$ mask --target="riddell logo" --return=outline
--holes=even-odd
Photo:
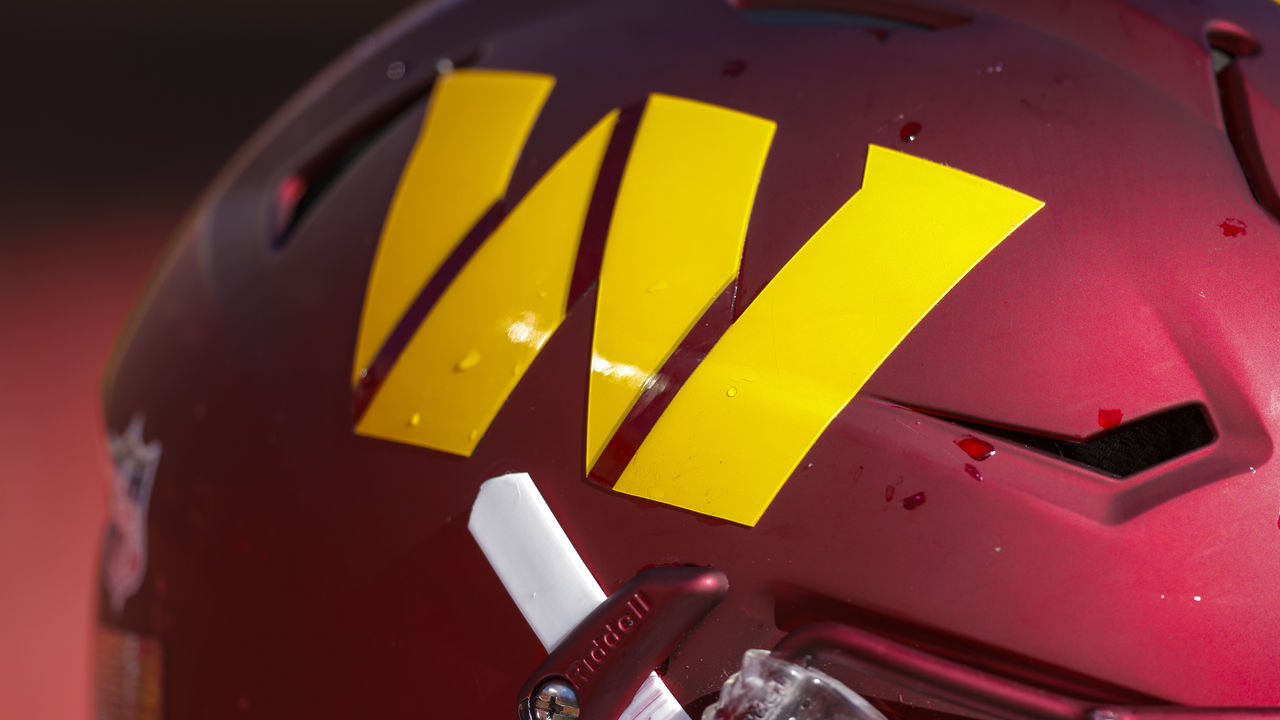
[[[615,620],[604,625],[602,634],[592,640],[592,647],[586,656],[575,661],[565,674],[577,689],[581,690],[602,665],[610,653],[625,643],[643,619],[647,617],[651,608],[640,593],[636,593],[625,603],[626,611]]]

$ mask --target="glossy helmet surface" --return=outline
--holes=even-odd
[[[1280,208],[1268,168],[1280,168],[1280,67],[1266,51],[1280,40],[1280,8],[1270,2],[1092,3],[652,0],[648,2],[429,2],[358,45],[286,106],[218,177],[177,240],[109,367],[104,407],[117,473],[100,600],[99,699],[141,717],[507,717],[547,651],[467,525],[485,480],[525,472],[605,595],[651,566],[693,565],[723,572],[730,590],[666,659],[663,682],[695,718],[750,648],[769,648],[809,621],[831,621],[1044,691],[1118,705],[1280,706],[1280,471],[1271,460],[1280,421]],[[929,700],[905,683],[846,672],[838,677],[893,717],[975,713]],[[532,564],[568,561],[531,542]]]

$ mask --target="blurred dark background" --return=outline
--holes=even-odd
[[[166,241],[203,186],[244,139],[296,90],[330,61],[409,4],[406,0],[221,0],[217,2],[46,0],[39,2],[0,1],[0,521],[0,715],[13,718],[77,720],[90,716],[89,667],[98,538],[104,516],[107,467],[98,402],[100,376],[112,343]]]

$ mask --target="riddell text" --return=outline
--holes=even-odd
[[[626,611],[614,620],[605,624],[600,635],[593,639],[591,648],[585,656],[575,661],[564,674],[575,687],[581,690],[611,653],[624,643],[650,611],[650,607],[640,593],[636,593],[625,603]]]

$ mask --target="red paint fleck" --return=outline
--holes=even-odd
[[[981,482],[983,480],[983,476],[973,464],[965,464],[964,468],[966,473],[972,477],[977,481]]]
[[[747,65],[745,61],[740,59],[729,60],[722,68],[721,74],[726,77],[737,77],[741,75],[745,72]]]
[[[1229,237],[1234,237],[1247,234],[1247,225],[1244,221],[1234,218],[1227,218],[1219,226],[1222,230],[1224,236]]]
[[[1119,425],[1123,419],[1123,412],[1119,409],[1108,409],[1100,408],[1098,412],[1098,417],[1097,422],[1101,428],[1108,429]]]
[[[900,127],[900,138],[902,142],[907,143],[915,141],[922,128],[920,122],[910,121]]]
[[[989,443],[983,440],[969,436],[955,440],[955,442],[959,448],[975,461],[982,461],[994,455],[996,451],[994,447]]]
[[[890,35],[889,29],[877,27],[873,27],[871,28],[867,28],[867,32],[873,35],[880,42],[885,42]]]
[[[915,494],[907,498],[903,499],[902,503],[904,508],[908,510],[913,510],[922,505],[926,502],[926,496],[923,491]]]
[[[887,502],[891,502],[895,494],[895,488],[891,485],[886,485],[884,493],[885,501]]]
[[[298,203],[304,195],[307,189],[307,184],[302,178],[296,175],[290,175],[280,182],[276,190],[275,225],[276,233],[283,233],[293,219]]]

